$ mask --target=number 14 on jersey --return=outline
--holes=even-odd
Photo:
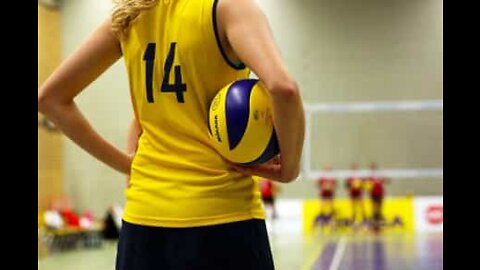
[[[187,88],[186,84],[182,82],[182,78],[180,65],[174,65],[174,83],[170,85],[169,79],[174,60],[176,47],[176,42],[171,42],[170,47],[168,55],[164,65],[164,74],[161,87],[161,92],[166,92],[175,93],[176,95],[177,102],[184,103],[184,97],[183,92],[186,92]],[[146,68],[146,96],[149,103],[154,103],[153,88],[153,71],[154,67],[155,55],[156,43],[149,43],[144,53],[143,58],[145,62]]]

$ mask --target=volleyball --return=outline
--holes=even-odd
[[[209,110],[209,129],[211,141],[218,152],[226,159],[234,163],[246,166],[251,166],[267,162],[279,153],[279,147],[272,119],[271,101],[264,85],[258,79],[245,79],[232,82],[221,89],[212,100]]]

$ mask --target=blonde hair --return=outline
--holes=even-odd
[[[128,29],[132,21],[134,21],[139,15],[141,11],[148,9],[156,5],[159,0],[113,0],[115,4],[112,15],[112,23],[111,27],[114,34],[121,38],[127,35]]]

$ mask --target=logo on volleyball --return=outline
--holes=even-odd
[[[216,109],[217,109],[220,102],[221,96],[222,96],[220,92],[213,100],[211,105],[211,109],[212,111],[216,111]]]
[[[222,142],[220,135],[218,121],[218,115],[215,115],[214,118],[214,124],[215,136],[218,142]]]

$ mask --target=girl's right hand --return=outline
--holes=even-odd
[[[231,164],[232,169],[237,172],[249,175],[259,176],[265,178],[279,182],[285,182],[282,174],[281,161],[281,156],[279,155],[269,161],[268,162],[253,166],[243,166],[236,164]]]

